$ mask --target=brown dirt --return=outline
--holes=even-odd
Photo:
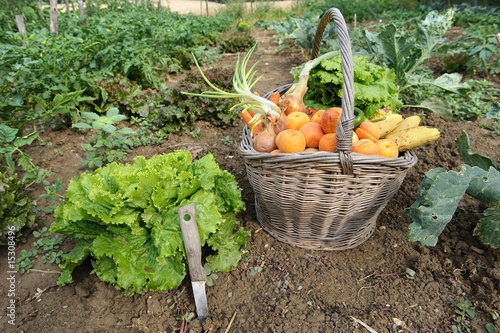
[[[379,216],[374,234],[365,242],[354,249],[334,252],[305,250],[277,241],[259,227],[255,214],[252,191],[246,178],[244,161],[240,155],[241,127],[221,129],[204,122],[196,123],[201,131],[201,138],[172,135],[160,145],[137,148],[126,158],[126,163],[139,154],[148,157],[178,149],[189,149],[194,155],[212,151],[221,168],[231,172],[239,183],[247,209],[238,216],[243,226],[252,232],[246,256],[231,272],[219,274],[212,287],[207,288],[209,317],[202,327],[196,317],[187,324],[187,332],[368,332],[361,322],[378,332],[450,332],[455,309],[451,303],[466,300],[473,302],[478,318],[473,325],[485,332],[485,324],[493,321],[490,312],[500,310],[500,251],[482,245],[471,233],[485,206],[469,197],[464,198],[456,215],[443,232],[436,247],[423,246],[407,240],[409,222],[402,210],[412,204],[425,172],[436,167],[453,168],[462,163],[454,142],[464,129],[469,133],[474,151],[500,161],[498,138],[487,135],[487,131],[473,122],[446,122],[433,114],[427,114],[422,123],[440,128],[442,136],[436,143],[415,150],[420,162],[409,171],[400,189]],[[91,274],[91,262],[87,262],[74,271],[75,283],[64,287],[56,286],[58,275],[48,272],[60,269],[55,265],[42,264],[39,258],[34,267],[44,272],[16,273],[16,326],[7,324],[6,312],[8,287],[6,278],[7,266],[5,259],[0,262],[1,313],[0,332],[175,332],[181,327],[181,315],[196,311],[188,280],[170,293],[149,292],[128,297]],[[52,145],[33,145],[28,152],[39,166],[52,169],[66,187],[71,178],[85,171],[84,167],[77,165],[84,155],[80,145],[86,141],[82,135],[70,130],[48,131],[41,134],[41,140]],[[301,52],[293,48],[276,55],[277,46],[272,31],[254,31],[260,47],[253,59],[259,59],[258,71],[265,76],[255,90],[266,92],[291,81],[290,68],[303,62],[305,58]],[[227,55],[217,65],[235,66],[235,55]],[[33,236],[16,250],[33,250]],[[31,193],[43,207],[48,203],[37,196],[43,191],[37,190]],[[45,214],[40,225],[49,225],[54,218],[49,214]],[[234,143],[228,147],[220,140],[229,134]],[[412,280],[404,275],[408,267],[416,272]],[[64,246],[65,250],[72,248],[69,239]],[[1,248],[0,255],[5,258],[6,249]],[[63,154],[55,154],[54,149],[61,150]],[[256,267],[263,268],[256,275]]]

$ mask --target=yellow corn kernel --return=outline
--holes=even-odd
[[[372,120],[378,119],[384,117],[389,114],[391,114],[391,111],[389,106],[382,108],[378,110],[377,114],[376,114],[369,119]]]

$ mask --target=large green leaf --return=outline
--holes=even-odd
[[[462,75],[458,73],[445,73],[439,77],[429,83],[439,87],[442,89],[447,90],[451,92],[458,93],[464,89],[470,89],[470,85],[466,82],[462,82]]]
[[[40,132],[36,131],[26,136],[20,137],[16,137],[14,141],[14,145],[18,147],[31,144],[38,136]]]
[[[473,152],[471,148],[470,141],[467,131],[462,131],[461,135],[456,141],[458,147],[458,151],[465,163],[471,166],[477,166],[487,171],[492,167],[499,169],[495,161],[488,157]]]
[[[479,238],[483,244],[488,245],[494,248],[500,247],[500,201],[497,201],[489,208],[484,211],[485,218],[479,220],[473,234],[480,237]]]
[[[485,203],[492,203],[496,201],[500,200],[500,172],[496,169],[490,166],[490,169],[482,174],[479,171],[477,176],[472,179],[467,190],[467,194]]]
[[[410,231],[408,237],[410,241],[419,241],[425,245],[436,246],[438,237],[452,218],[457,208],[458,204],[467,190],[471,181],[475,176],[484,176],[484,170],[477,167],[471,167],[467,165],[460,165],[457,171],[448,171],[442,168],[433,169],[427,172],[423,181],[417,193],[416,200],[411,206],[405,209],[405,214],[413,222],[409,225]]]
[[[396,83],[400,86],[402,90],[406,88],[409,78],[422,63],[432,55],[432,51],[441,39],[445,32],[451,27],[454,15],[454,11],[450,9],[445,13],[440,13],[433,11],[428,14],[424,21],[420,22],[417,27],[417,33],[408,29],[404,26],[399,26],[393,23],[384,25],[378,33],[371,33],[365,30],[365,38],[368,44],[368,51],[376,58],[385,63],[387,67],[393,69],[396,75]]]
[[[8,143],[14,140],[19,129],[15,129],[8,126],[2,123],[0,123],[0,144],[3,144]]]
[[[445,120],[450,121],[454,120],[453,119],[453,114],[445,100],[437,96],[433,96],[426,99],[420,103],[420,107],[422,107],[427,109],[435,113]]]

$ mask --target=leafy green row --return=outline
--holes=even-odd
[[[2,33],[0,40],[0,100],[1,118],[7,122],[22,113],[30,115],[35,112],[35,97],[43,99],[48,105],[59,94],[85,90],[84,96],[98,99],[102,91],[95,82],[119,75],[136,82],[144,89],[150,87],[165,88],[163,82],[167,73],[182,71],[191,68],[193,52],[203,62],[215,59],[216,50],[209,50],[209,46],[214,45],[229,25],[229,19],[225,16],[212,17],[179,15],[166,10],[150,11],[138,6],[129,11],[119,10],[96,11],[93,16],[86,18],[86,25],[82,25],[77,15],[58,15],[59,34],[50,34],[47,23],[34,16],[26,21],[27,36],[21,38],[14,26]]]

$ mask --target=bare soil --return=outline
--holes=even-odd
[[[312,251],[280,242],[262,230],[256,218],[253,193],[245,174],[245,163],[239,152],[242,126],[222,129],[201,121],[195,125],[201,129],[201,137],[170,135],[162,144],[137,148],[125,160],[130,163],[137,154],[148,157],[185,148],[195,155],[212,152],[221,168],[233,173],[240,186],[247,209],[237,216],[244,228],[251,231],[246,256],[231,272],[219,274],[212,287],[207,287],[209,317],[201,326],[196,317],[188,322],[186,332],[368,332],[367,326],[378,332],[450,332],[455,318],[455,308],[451,302],[471,301],[479,318],[472,325],[485,333],[485,323],[493,322],[491,311],[500,311],[500,251],[482,245],[472,232],[485,207],[470,197],[464,197],[455,216],[444,231],[434,248],[407,241],[409,221],[402,211],[414,202],[417,191],[426,171],[439,167],[451,169],[463,163],[454,143],[464,129],[469,134],[474,151],[500,161],[499,140],[475,122],[447,122],[430,112],[423,119],[423,124],[440,128],[443,136],[433,144],[415,149],[419,162],[408,173],[400,189],[379,216],[375,232],[369,239],[354,249],[342,251]],[[59,288],[56,283],[59,267],[36,261],[34,271],[28,274],[16,273],[16,318],[14,326],[7,323],[6,310],[9,301],[7,280],[6,249],[1,247],[0,278],[1,309],[0,332],[174,332],[180,330],[183,315],[196,312],[189,280],[169,293],[152,292],[126,296],[91,273],[92,268],[90,260],[74,271],[74,284]],[[78,163],[85,157],[80,145],[87,139],[77,132],[69,130],[55,131],[48,130],[41,134],[41,140],[52,145],[35,144],[27,151],[37,165],[51,169],[66,187],[70,179],[87,170]],[[272,31],[254,31],[259,47],[252,59],[259,59],[258,72],[264,75],[255,90],[266,92],[291,82],[290,68],[306,61],[304,54],[293,47],[279,54]],[[226,55],[216,65],[234,67],[236,55]],[[34,249],[32,235],[26,244],[19,244],[17,251]],[[37,189],[31,194],[44,208],[49,204],[37,196],[44,191]],[[54,217],[46,213],[39,224],[49,226]],[[234,144],[224,145],[221,138],[230,135]],[[411,280],[404,274],[408,268],[416,272]],[[63,248],[68,251],[73,244],[67,239]],[[410,110],[402,110],[403,115],[410,115]],[[498,332],[500,324],[498,319],[495,323]],[[63,154],[55,154],[54,149],[60,150]]]

